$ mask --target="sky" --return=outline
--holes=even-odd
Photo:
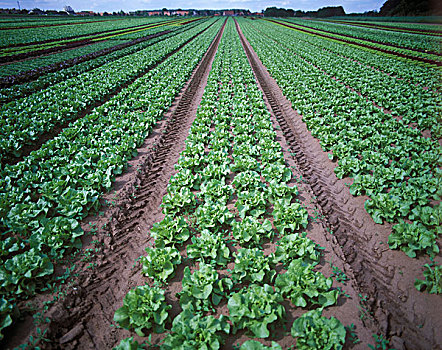
[[[62,10],[65,5],[70,5],[76,11],[89,10],[97,12],[101,12],[105,11],[110,12],[122,10],[126,12],[130,11],[146,9],[163,9],[161,8],[175,9],[179,8],[186,9],[227,9],[231,8],[248,9],[253,12],[260,11],[268,7],[274,6],[278,7],[289,8],[296,10],[316,10],[322,7],[329,6],[343,6],[346,13],[357,12],[363,12],[373,10],[379,10],[382,5],[386,0],[318,0],[314,1],[310,0],[66,0],[62,1],[56,0],[19,0],[21,8],[29,9],[38,8],[45,10]],[[18,8],[17,0],[0,0],[0,8]]]

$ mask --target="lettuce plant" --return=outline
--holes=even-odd
[[[185,213],[191,211],[197,205],[195,196],[188,188],[184,187],[178,191],[169,193],[164,196],[162,202],[161,206],[163,209],[163,213],[166,215],[176,216],[181,213]]]
[[[186,169],[191,170],[197,171],[202,170],[205,165],[205,158],[203,157],[196,156],[192,157],[180,157],[174,167],[177,171],[181,171]]]
[[[234,158],[234,163],[231,167],[231,170],[235,172],[240,172],[250,170],[255,171],[259,171],[260,169],[260,165],[256,159],[250,156],[246,155],[239,155],[235,157]]]
[[[214,179],[210,180],[202,184],[201,189],[200,195],[203,197],[206,202],[212,201],[213,202],[221,202],[226,204],[230,198],[233,192],[233,189],[231,185],[225,185],[225,180],[224,178],[220,180]]]
[[[210,263],[214,263],[223,266],[227,264],[229,260],[230,254],[229,248],[228,248],[222,235],[218,233],[212,233],[207,230],[203,230],[198,238],[196,235],[191,238],[192,244],[187,246],[187,254],[189,258],[195,259],[206,262]]]
[[[252,190],[256,190],[261,187],[265,187],[264,183],[261,182],[261,180],[260,176],[256,171],[248,170],[240,173],[236,175],[232,183],[235,187],[237,192],[242,191]]]
[[[211,149],[207,156],[207,160],[209,164],[213,164],[219,166],[223,168],[229,167],[231,163],[231,159],[228,158],[229,154],[229,150],[230,142],[226,140],[216,140],[216,142],[211,142]]]
[[[274,263],[282,262],[284,265],[288,266],[294,259],[298,259],[300,258],[309,263],[315,262],[319,262],[320,257],[320,253],[317,249],[317,246],[311,239],[307,238],[307,234],[305,232],[300,234],[296,233],[285,236],[282,237],[277,243],[276,251],[273,255],[274,259]]]
[[[240,282],[246,281],[254,283],[262,283],[265,281],[271,281],[276,273],[274,269],[271,268],[269,257],[264,255],[263,251],[257,248],[253,248],[249,249],[245,248],[240,248],[236,254],[234,268],[232,272],[232,278],[237,281]]]
[[[176,248],[172,247],[165,247],[157,246],[156,248],[148,247],[146,248],[147,256],[143,256],[139,259],[142,265],[142,273],[147,276],[153,279],[164,283],[170,278],[174,276],[175,265],[181,264],[181,256],[179,252]]]
[[[263,286],[253,284],[248,287],[243,289],[239,292],[232,295],[228,302],[228,306],[230,317],[234,327],[234,331],[245,328],[249,330],[254,337],[263,338],[270,337],[268,326],[272,326],[276,322],[285,316],[285,308],[280,304],[283,300],[282,296],[278,293],[274,291],[272,287],[266,284]]]
[[[217,165],[212,163],[212,164],[207,165],[202,172],[202,177],[203,181],[207,181],[213,179],[221,180],[226,178],[226,177],[230,172],[230,168],[225,164],[221,165]]]
[[[198,271],[197,269],[192,275],[188,266],[185,267],[182,283],[182,291],[176,295],[180,295],[180,304],[183,310],[189,309],[194,313],[212,311],[220,302],[227,292],[229,292],[233,285],[232,281],[227,278],[219,278],[219,276],[215,269],[210,265],[200,262]]]
[[[278,144],[279,148],[278,150],[272,149],[262,149],[261,152],[261,157],[262,165],[267,167],[269,165],[278,165],[286,167],[285,165],[285,161],[281,149],[280,145]],[[288,175],[286,171],[284,175],[284,176],[288,178]]]
[[[425,279],[423,280],[416,279],[414,284],[417,290],[421,291],[425,290],[431,294],[442,294],[442,266],[435,264],[424,264],[425,269],[423,273]],[[432,269],[433,265],[435,267]]]
[[[346,332],[345,328],[339,320],[333,317],[329,319],[321,315],[323,310],[313,310],[304,314],[293,322],[291,331],[291,335],[297,338],[296,348],[302,350],[309,350],[313,349],[322,350],[341,350],[345,342]]]
[[[187,223],[183,217],[174,218],[170,215],[166,215],[164,219],[161,222],[155,223],[150,231],[150,235],[154,238],[157,243],[162,242],[161,244],[166,245],[179,245],[183,243],[188,240],[190,234]]]
[[[333,279],[331,278],[327,278],[321,273],[313,270],[315,264],[306,264],[302,259],[298,259],[291,262],[286,272],[277,276],[275,283],[275,287],[284,297],[288,297],[294,305],[301,307],[305,307],[309,304],[316,305],[323,307],[334,305],[337,301],[339,294],[339,290],[331,290]]]
[[[0,266],[0,291],[6,295],[10,293],[17,294],[27,294],[32,295],[37,287],[39,282],[39,278],[52,274],[54,270],[53,265],[48,257],[44,254],[37,252],[33,247],[31,249],[20,254],[18,254],[9,259],[4,262],[3,266]]]
[[[194,189],[198,189],[201,182],[201,176],[198,174],[194,175],[191,170],[187,169],[183,169],[177,173],[170,178],[168,186],[168,192],[176,192],[183,188]]]
[[[439,252],[439,248],[436,242],[436,237],[435,233],[429,230],[423,225],[421,223],[413,222],[411,224],[401,220],[399,223],[393,226],[393,233],[389,235],[388,242],[390,249],[400,249],[406,253],[409,257],[414,258],[419,253],[425,252],[431,256],[433,256]]]
[[[266,203],[267,203],[264,192],[254,190],[252,191],[237,192],[237,200],[235,206],[238,210],[240,218],[244,218],[246,215],[250,215],[254,217],[259,217],[266,212]]]
[[[221,346],[225,337],[225,334],[230,334],[230,326],[225,316],[221,315],[219,320],[212,316],[204,316],[200,314],[194,314],[189,310],[185,310],[173,320],[171,333],[166,336],[162,345],[161,344],[161,349],[168,350],[192,350],[196,349],[207,350],[218,350]]]
[[[289,206],[292,200],[298,193],[298,189],[295,185],[291,187],[284,183],[275,180],[271,180],[267,188],[268,198],[271,203],[274,204],[277,202],[282,202],[284,206]]]
[[[284,206],[284,202],[277,202],[274,206],[273,214],[274,220],[274,224],[279,233],[283,235],[287,233],[287,231],[292,232],[297,230],[302,227],[306,228],[308,224],[308,213],[306,209],[302,207],[300,203],[293,203],[288,206]]]
[[[292,174],[291,170],[284,164],[276,164],[270,163],[263,169],[261,173],[265,180],[269,182],[273,180],[275,180],[279,182],[287,182],[291,180]]]
[[[45,219],[41,219],[41,222],[45,225],[34,231],[29,238],[29,244],[31,248],[34,248],[38,251],[49,251],[50,258],[62,258],[65,253],[73,248],[81,248],[82,244],[80,238],[84,233],[78,220],[73,219],[60,216],[50,219],[52,220]]]
[[[130,290],[124,298],[122,307],[116,310],[114,317],[114,321],[116,322],[122,327],[129,330],[134,329],[137,334],[142,337],[146,335],[142,330],[148,330],[152,329],[155,333],[160,333],[164,332],[166,323],[169,318],[168,310],[171,309],[171,305],[168,305],[165,300],[164,291],[158,287],[151,287],[147,285],[139,286],[134,289]]]
[[[199,206],[195,212],[196,220],[197,225],[201,230],[206,229],[214,231],[218,231],[222,229],[222,225],[230,225],[234,217],[234,215],[227,207],[224,203],[216,201],[216,202],[209,201]]]
[[[243,246],[258,246],[262,242],[263,238],[272,238],[274,233],[270,221],[266,219],[261,222],[256,217],[247,216],[241,221],[234,221],[232,224],[233,228],[232,233],[234,238]]]

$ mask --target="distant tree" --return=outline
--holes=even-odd
[[[442,15],[442,2],[435,0],[387,0],[382,6],[379,13],[382,16],[415,16],[438,15]]]
[[[267,17],[294,17],[294,13],[295,13],[293,9],[288,9],[272,7],[268,7],[264,12],[264,16]]]
[[[323,18],[326,17],[345,16],[345,12],[342,6],[339,6],[335,7],[327,7],[321,8],[317,11],[317,15],[315,16]]]

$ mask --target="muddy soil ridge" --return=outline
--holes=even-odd
[[[145,254],[144,250],[150,241],[148,231],[154,223],[161,220],[163,216],[160,206],[170,178],[175,172],[174,165],[184,147],[184,143],[202,97],[212,63],[225,27],[224,23],[205,55],[165,116],[155,127],[139,151],[139,155],[129,162],[129,171],[116,179],[113,192],[105,195],[103,201],[112,201],[112,205],[106,208],[102,216],[86,218],[83,222],[83,228],[87,229],[92,222],[95,227],[104,227],[95,234],[105,247],[94,260],[96,267],[88,270],[85,263],[78,262],[80,274],[73,287],[67,291],[67,296],[48,311],[47,315],[51,320],[46,337],[51,341],[40,345],[46,349],[109,349],[118,344],[120,340],[131,335],[127,330],[111,327],[115,310],[120,307],[124,296],[135,286],[145,284],[139,267],[135,268],[134,263],[138,257]],[[27,341],[29,330],[24,323],[16,327],[15,334],[6,345],[11,348]]]
[[[351,179],[338,180],[334,173],[335,164],[328,159],[328,154],[322,150],[318,140],[314,138],[308,130],[300,115],[292,109],[291,104],[285,97],[276,82],[270,75],[237,25],[238,31],[253,69],[292,150],[296,155],[297,164],[310,185],[333,231],[334,244],[341,246],[346,263],[350,266],[357,281],[362,294],[367,296],[367,306],[370,310],[367,315],[391,341],[390,345],[397,350],[406,349],[441,349],[442,335],[438,330],[442,329],[441,307],[440,296],[418,292],[414,286],[414,276],[421,276],[421,266],[425,263],[424,259],[409,259],[404,253],[390,250],[387,243],[388,236],[391,232],[391,225],[386,224],[382,225],[375,224],[364,208],[364,202],[368,197],[352,197],[346,185]]]

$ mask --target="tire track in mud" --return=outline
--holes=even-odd
[[[147,74],[152,70],[165,61],[171,56],[178,52],[188,44],[209,29],[216,22],[214,22],[184,42],[171,52],[162,57],[155,63],[148,67],[146,67],[138,74],[106,94],[99,100],[87,106],[71,119],[67,118],[63,123],[55,125],[52,130],[45,132],[36,140],[30,145],[26,145],[20,149],[20,156],[15,156],[12,154],[7,154],[4,162],[11,165],[16,164],[21,161],[33,151],[40,149],[43,144],[54,138],[75,121],[83,118],[90,113],[96,108],[104,104],[125,89]]]
[[[121,306],[123,298],[132,287],[144,284],[139,268],[134,268],[135,260],[142,255],[149,241],[148,229],[163,217],[160,206],[171,175],[175,173],[174,166],[178,159],[203,94],[214,57],[225,27],[224,23],[208,50],[177,98],[163,120],[157,124],[141,149],[138,157],[128,163],[131,165],[128,172],[117,179],[114,186],[115,192],[105,195],[103,201],[112,203],[100,217],[89,217],[84,220],[83,227],[86,231],[91,222],[100,229],[94,234],[104,247],[101,253],[91,260],[96,263],[95,269],[88,269],[85,263],[80,263],[80,274],[73,287],[68,290],[66,298],[52,307],[47,314],[51,321],[47,335],[51,342],[42,344],[44,349],[109,349],[116,345],[121,339],[130,335],[128,331],[111,326],[115,310]],[[27,335],[22,335],[22,341],[26,339]]]
[[[414,278],[421,275],[421,266],[425,263],[424,258],[414,260],[407,257],[401,252],[390,250],[386,242],[391,231],[391,224],[376,225],[364,209],[364,202],[368,197],[352,197],[346,185],[353,180],[346,178],[341,180],[337,179],[333,171],[335,166],[302,121],[302,117],[294,111],[274,79],[270,75],[244,36],[236,23],[245,50],[255,74],[290,146],[299,169],[309,184],[334,235],[329,236],[333,244],[342,248],[344,262],[350,267],[362,294],[367,295],[366,302],[367,313],[364,317],[371,320],[377,328],[391,340],[390,345],[396,349],[439,349],[442,342],[442,336],[437,330],[442,328],[440,296],[419,293],[414,287]]]

